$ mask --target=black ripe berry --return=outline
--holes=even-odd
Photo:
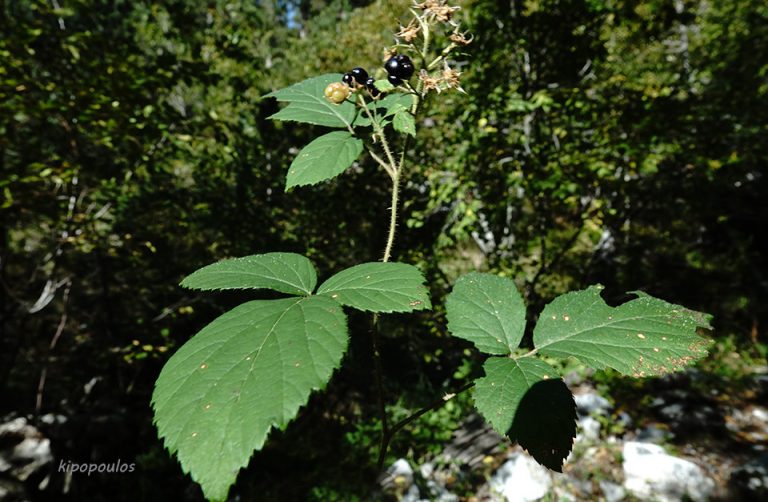
[[[399,68],[399,64],[396,56],[394,56],[387,60],[384,66],[388,74],[392,75],[396,73],[397,72]]]
[[[368,90],[373,97],[377,97],[380,93],[380,92],[375,86],[375,80],[373,77],[369,77],[365,82],[365,85]]]
[[[353,82],[353,76],[351,72],[349,72],[344,74],[341,81],[351,87],[354,85]]]
[[[402,83],[402,79],[394,75],[390,74],[389,76],[388,74],[388,80],[392,85],[396,86],[401,84]]]
[[[366,70],[360,67],[355,67],[350,73],[356,82],[360,85],[365,85],[368,78],[368,74]]]
[[[386,62],[384,66],[390,76],[393,76],[403,80],[408,80],[414,74],[414,66],[410,58],[404,55],[395,55]]]

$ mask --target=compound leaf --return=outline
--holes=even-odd
[[[343,270],[330,278],[318,288],[318,295],[324,295],[342,304],[361,310],[376,312],[406,312],[431,308],[428,291],[424,284],[425,278],[417,268],[408,264],[392,262],[375,262],[362,264]]]
[[[448,329],[452,335],[473,342],[479,350],[486,353],[502,355],[509,354],[517,348],[524,334],[526,319],[526,310],[521,296],[512,280],[490,274],[472,272],[461,277],[456,283],[446,302]]]
[[[557,298],[545,307],[534,330],[533,342],[540,353],[555,357],[573,356],[596,369],[612,368],[627,376],[642,377],[663,374],[683,368],[707,353],[708,341],[697,334],[699,328],[709,329],[710,315],[689,310],[639,292],[637,298],[615,308],[607,305],[600,296],[602,286],[592,286],[585,290],[568,293]]]
[[[484,363],[485,377],[476,380],[475,406],[483,416],[499,433],[507,435],[526,449],[540,463],[553,470],[561,471],[563,462],[571,450],[576,429],[576,410],[573,396],[553,368],[541,360],[530,357],[514,358],[491,357]]]
[[[300,407],[306,403],[312,390],[323,388],[340,363],[348,341],[345,316],[339,304],[324,297],[307,297],[247,302],[220,316],[181,347],[168,361],[158,377],[152,399],[156,425],[166,447],[177,456],[182,466],[202,488],[207,499],[223,500],[241,468],[247,465],[253,451],[261,448],[272,427],[282,427],[295,417]]]
[[[348,128],[355,117],[355,106],[351,102],[345,101],[340,104],[334,104],[327,100],[324,94],[325,87],[331,83],[341,81],[342,74],[327,74],[321,76],[310,78],[286,88],[268,94],[264,97],[274,97],[279,101],[288,102],[289,105],[270,117],[271,119],[301,122],[331,127]]]
[[[192,273],[181,282],[181,286],[192,289],[207,290],[232,289],[252,289],[267,288],[280,292],[295,295],[310,295],[316,284],[316,271],[310,260],[300,254],[276,252],[230,259],[226,259],[204,267]]]
[[[340,174],[350,166],[363,150],[363,141],[353,136],[347,131],[335,131],[324,135],[314,140],[302,149],[292,163],[288,171],[286,185],[287,189],[297,186],[312,185],[332,178]]]

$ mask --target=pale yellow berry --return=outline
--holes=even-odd
[[[324,93],[327,99],[333,103],[338,104],[342,103],[350,94],[350,90],[348,86],[340,82],[335,82],[330,84],[325,88]]]

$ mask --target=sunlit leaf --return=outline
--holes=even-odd
[[[289,105],[270,117],[271,119],[301,122],[332,127],[346,128],[350,126],[355,117],[355,107],[351,102],[347,101],[337,104],[331,103],[324,95],[325,86],[333,82],[340,82],[342,74],[327,74],[308,79],[283,89],[268,94],[264,97],[273,97],[280,101],[288,102]]]
[[[192,289],[209,290],[264,288],[295,295],[304,295],[311,294],[316,284],[316,271],[311,262],[304,256],[292,253],[267,253],[264,254],[228,259],[206,266],[192,273],[181,282],[181,286]]]
[[[248,302],[220,316],[181,347],[168,361],[158,377],[152,399],[156,425],[166,447],[178,457],[184,471],[200,484],[206,497],[212,500],[223,500],[241,468],[247,465],[254,451],[262,447],[271,428],[285,426],[308,400],[311,391],[324,387],[339,364],[348,342],[345,316],[339,304],[327,298],[311,296],[278,300]]]
[[[424,284],[425,278],[417,268],[411,265],[393,262],[376,262],[358,265],[342,271],[330,278],[318,288],[318,295],[324,295],[340,303],[357,309],[376,312],[406,312],[431,308],[428,291]]]
[[[585,290],[568,293],[557,298],[545,307],[534,330],[533,343],[541,354],[562,358],[572,356],[597,369],[612,368],[624,374],[639,377],[658,375],[681,369],[706,355],[709,342],[697,333],[700,328],[709,329],[710,316],[639,293],[637,298],[615,308],[607,305],[600,296],[602,286],[593,286]]]
[[[363,149],[363,144],[362,140],[353,136],[348,131],[334,131],[317,138],[302,149],[292,163],[288,171],[286,185],[287,189],[297,186],[312,185],[332,178],[339,175],[351,165],[359,156]]]
[[[524,333],[526,320],[526,310],[522,299],[513,281],[496,275],[474,272],[465,275],[458,279],[446,301],[448,328],[452,335],[473,342],[479,350],[491,354],[509,354],[518,347]]]

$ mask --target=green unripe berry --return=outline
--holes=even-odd
[[[340,82],[335,82],[330,84],[325,88],[324,93],[327,99],[333,103],[339,104],[346,100],[350,93],[349,87]]]

